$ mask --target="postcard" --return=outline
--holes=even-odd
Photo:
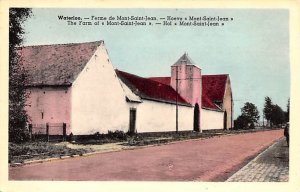
[[[120,4],[104,2],[89,2],[85,5],[69,4],[57,5],[46,2],[26,3],[2,1],[1,18],[7,24],[1,34],[7,38],[2,47],[1,71],[3,82],[0,88],[7,94],[1,104],[5,139],[0,144],[9,150],[3,152],[1,180],[0,191],[18,191],[24,189],[48,191],[68,189],[77,190],[87,189],[128,190],[202,190],[219,191],[224,189],[223,185],[232,190],[248,190],[272,188],[276,190],[296,189],[298,185],[297,152],[296,129],[298,122],[296,118],[297,94],[295,90],[299,59],[296,53],[299,48],[297,35],[299,18],[299,3],[290,1],[257,3],[212,3],[191,1],[189,5],[173,1]]]

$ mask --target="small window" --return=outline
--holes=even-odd
[[[42,111],[41,114],[42,120],[44,116],[44,113]]]

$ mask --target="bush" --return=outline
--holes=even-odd
[[[121,140],[122,141],[127,140],[127,134],[126,134],[122,131],[117,130],[113,132],[112,131],[108,131],[108,135],[107,133],[108,138],[113,139]]]
[[[240,115],[234,122],[234,129],[247,129],[248,127],[248,122],[249,122],[247,118],[247,117]]]

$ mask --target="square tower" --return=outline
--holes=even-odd
[[[202,83],[201,78],[201,69],[194,64],[194,63],[188,55],[189,54],[185,53],[171,66],[171,87],[175,90],[188,102],[193,105],[194,105],[198,104],[201,109],[201,92],[202,88],[201,87]]]

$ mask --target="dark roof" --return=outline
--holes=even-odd
[[[118,76],[133,92],[139,96],[144,99],[152,100],[175,104],[176,102],[176,98],[178,95],[178,104],[190,106],[192,106],[183,98],[169,85],[164,84],[154,81],[150,79],[141,77],[128,73],[119,70],[115,70]]]
[[[24,66],[28,73],[28,77],[27,86],[58,86],[71,85],[85,66],[95,52],[97,48],[104,41],[96,41],[96,42],[65,44],[44,45],[28,46],[19,48],[20,61]]]
[[[171,83],[171,77],[149,77],[148,79],[161,83],[166,85],[170,85]]]
[[[203,93],[201,94],[204,94],[208,96],[212,102],[219,101],[223,102],[224,92],[225,94],[226,81],[228,76],[227,74],[223,74],[221,75],[202,75],[202,81]]]
[[[205,108],[219,110],[219,109],[213,102],[206,94],[207,93],[202,93],[202,107]]]
[[[194,65],[194,63],[190,57],[189,57],[187,53],[185,53],[172,65],[182,65],[180,64]]]
[[[219,109],[214,103],[216,101],[223,101],[224,94],[226,85],[226,82],[228,75],[222,75],[202,75],[202,107],[210,109],[220,110]],[[171,78],[169,77],[154,77],[152,78],[148,78],[150,79],[163,84],[170,85]]]

